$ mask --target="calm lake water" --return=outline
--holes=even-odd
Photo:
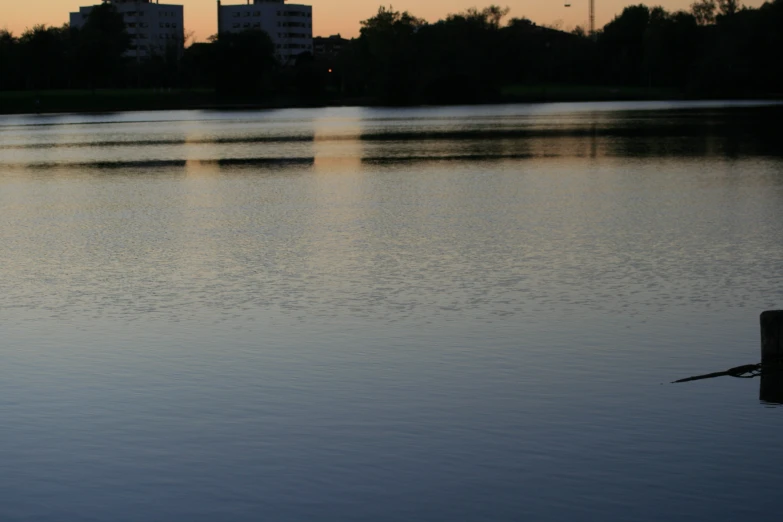
[[[759,381],[724,378],[674,386],[670,380],[759,361],[759,312],[783,307],[783,106],[709,103],[618,103],[404,109],[351,108],[254,112],[182,112],[0,117],[0,511],[1,521],[558,521],[781,521],[780,484],[783,479],[783,409],[759,399]]]

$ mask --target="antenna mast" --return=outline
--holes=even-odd
[[[595,38],[596,34],[595,33],[595,0],[589,0],[589,29],[590,33],[589,33],[591,37]]]

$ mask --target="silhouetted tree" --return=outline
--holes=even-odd
[[[658,7],[651,10],[648,24],[645,34],[645,72],[647,76],[647,85],[654,87],[676,87],[684,90],[688,85],[691,67],[698,58],[697,22],[693,15],[682,11],[674,13],[669,13],[662,8]]]
[[[19,45],[17,40],[12,33],[4,30],[0,30],[0,90],[8,90],[20,88],[19,81],[19,58],[18,60]]]
[[[647,83],[647,75],[645,69],[645,36],[650,19],[650,9],[644,5],[625,7],[622,13],[606,25],[599,37],[599,43],[607,69],[608,79],[613,83],[624,85],[643,85]]]
[[[502,38],[501,48],[504,49],[506,66],[500,67],[507,72],[504,82],[530,85],[565,84],[587,84],[595,82],[596,60],[596,47],[592,39],[538,25],[525,18],[511,20],[507,26],[501,30]]]
[[[113,4],[104,3],[93,8],[78,35],[80,60],[82,64],[82,72],[87,79],[91,88],[120,84],[126,61],[123,54],[130,48],[131,40],[125,28],[123,17]]]
[[[429,103],[473,103],[481,101],[490,101],[498,97],[503,77],[506,57],[500,30],[502,20],[510,10],[493,5],[481,10],[472,8],[461,13],[449,15],[444,21],[422,27],[417,36],[418,46],[421,50],[420,55],[426,65],[422,67],[418,77],[423,84],[422,98]]]
[[[375,16],[361,22],[360,38],[358,43],[360,64],[364,68],[370,89],[376,94],[383,103],[407,103],[413,101],[417,83],[418,53],[415,35],[426,24],[423,20],[415,17],[406,11],[401,13],[390,8],[380,7]]]
[[[699,25],[712,25],[715,21],[717,5],[715,0],[700,0],[691,4],[691,12]]]
[[[248,96],[261,94],[265,90],[271,88],[271,73],[277,64],[275,57],[275,46],[267,33],[255,30],[251,30],[238,33],[226,33],[219,35],[215,43],[215,64],[216,86],[220,94]]]
[[[218,61],[217,48],[216,43],[217,37],[216,36],[208,43],[194,43],[185,50],[182,60],[182,66],[185,84],[191,87],[208,88],[215,88],[218,71],[217,65]]]
[[[741,8],[741,2],[738,0],[717,0],[718,9],[721,15],[726,16],[731,16],[737,13]]]
[[[26,31],[19,40],[21,64],[23,68],[26,88],[31,89],[51,89],[68,87],[71,73],[70,66],[73,61],[72,56],[73,49],[68,27],[56,28],[39,25]]]

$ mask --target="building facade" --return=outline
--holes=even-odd
[[[218,0],[218,34],[251,30],[263,30],[269,35],[275,47],[278,60],[282,63],[292,63],[299,54],[313,52],[312,22],[312,7],[307,5],[291,4],[286,4],[284,0],[254,0],[245,4],[229,5],[224,5]]]
[[[176,51],[177,55],[181,56],[184,51],[184,8],[180,5],[162,4],[148,0],[108,0],[124,18],[126,30],[131,39],[131,47],[124,55],[140,59],[155,55],[163,55],[172,50]],[[82,28],[94,6],[80,7],[78,12],[70,13],[70,26],[77,28]]]

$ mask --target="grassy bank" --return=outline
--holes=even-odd
[[[681,98],[681,94],[675,90],[637,87],[591,86],[573,85],[508,85],[501,90],[501,95],[504,100],[514,102],[568,102],[591,101],[619,101],[642,100],[667,100]]]
[[[149,110],[177,110],[209,105],[215,103],[215,93],[209,90],[134,90],[73,90],[0,92],[0,114],[51,113],[74,112],[103,112]]]
[[[124,90],[83,90],[0,92],[0,114],[62,113],[67,112],[107,112],[153,110],[209,109],[250,109],[334,105],[373,105],[373,99],[334,99],[315,103],[293,98],[232,98],[218,97],[214,91],[208,89],[192,90],[181,90],[128,89]],[[547,85],[510,85],[503,88],[496,102],[519,103],[591,101],[640,100],[666,100],[680,97],[676,91],[661,89],[595,86]]]

